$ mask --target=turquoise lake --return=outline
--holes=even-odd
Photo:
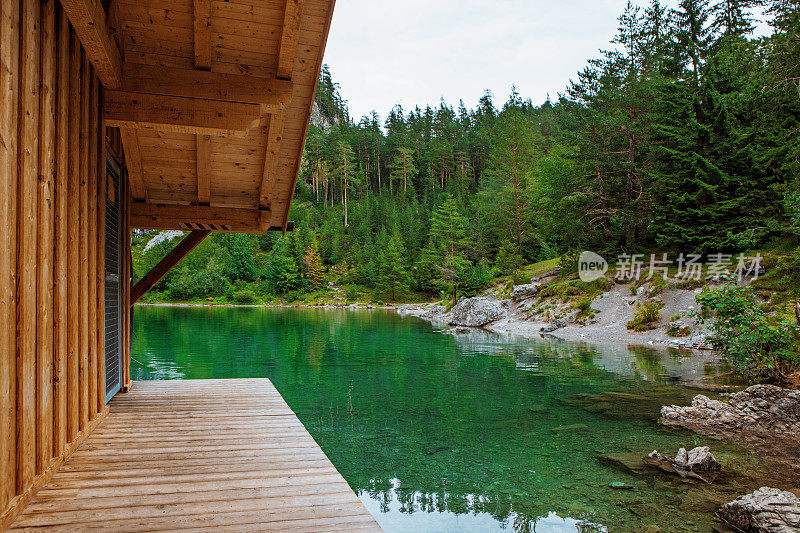
[[[700,485],[683,483],[659,472],[637,475],[604,459],[610,454],[645,455],[654,449],[674,454],[677,448],[706,444],[701,436],[659,427],[656,416],[662,403],[688,402],[695,393],[680,383],[718,372],[719,364],[711,354],[690,355],[662,349],[588,346],[541,339],[522,339],[479,331],[456,335],[440,333],[423,320],[401,317],[392,311],[136,306],[134,315],[132,376],[133,380],[268,377],[386,532],[514,531],[519,532],[710,531],[714,504]],[[751,461],[743,451],[722,448],[716,442],[710,445],[733,461]]]

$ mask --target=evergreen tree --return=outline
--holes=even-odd
[[[321,257],[318,250],[318,245],[315,238],[306,250],[304,259],[305,271],[305,276],[309,283],[312,289],[317,289],[322,287],[324,283],[324,269]]]
[[[451,294],[453,303],[457,300],[457,291],[459,282],[464,280],[469,262],[466,258],[466,249],[468,245],[467,234],[467,219],[461,213],[454,199],[449,197],[433,215],[431,225],[430,236],[432,243],[439,255],[439,262],[436,266],[439,271],[439,281],[446,286]]]
[[[405,263],[405,253],[402,240],[399,233],[394,232],[391,237],[385,249],[381,252],[378,271],[378,282],[383,290],[388,292],[393,300],[396,299],[397,292],[404,290],[407,286],[407,279],[408,275]]]
[[[407,192],[409,183],[412,183],[418,172],[413,160],[413,150],[406,147],[399,147],[396,152],[395,156],[390,166],[391,172],[390,178],[392,183],[401,181],[403,193]]]

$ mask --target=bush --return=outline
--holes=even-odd
[[[733,365],[734,369],[746,375],[751,379],[780,381],[800,365],[800,354],[798,350],[798,340],[797,325],[790,321],[782,321],[773,324],[749,286],[741,287],[731,283],[715,289],[703,291],[697,298],[702,313],[701,320],[710,326],[713,336],[710,343]]]
[[[229,289],[229,283],[224,274],[223,267],[211,259],[206,267],[199,271],[193,271],[185,267],[178,271],[171,281],[168,290],[169,297],[176,300],[184,301],[211,296],[215,296],[226,293]]]
[[[636,331],[645,331],[655,329],[659,321],[661,320],[660,311],[663,306],[662,302],[651,301],[643,304],[637,304],[634,311],[633,319],[627,323],[627,328]]]
[[[358,286],[354,285],[348,285],[344,287],[345,297],[348,302],[357,301],[359,296]]]
[[[305,291],[297,290],[291,290],[293,291],[286,292],[284,296],[284,301],[287,303],[291,303],[299,301],[305,296]]]
[[[255,303],[257,299],[255,295],[250,288],[241,288],[233,292],[232,299],[235,303],[242,304],[250,304]]]

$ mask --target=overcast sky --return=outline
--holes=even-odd
[[[470,109],[486,89],[492,90],[497,105],[505,101],[514,83],[522,96],[540,105],[549,93],[554,99],[585,65],[588,58],[597,57],[599,48],[607,48],[618,27],[617,20],[628,0],[337,0],[325,58],[355,120],[375,109],[383,119],[394,104],[401,103],[407,110],[416,106],[437,105],[442,97],[455,107],[461,98]]]

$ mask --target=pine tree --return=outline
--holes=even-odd
[[[756,6],[761,3],[761,0],[720,0],[713,4],[709,12],[712,18],[711,26],[712,30],[724,40],[734,37],[741,37],[750,33],[755,29],[755,19],[752,13],[752,9]]]
[[[456,303],[458,283],[464,279],[469,262],[466,258],[466,249],[468,245],[467,234],[467,219],[461,214],[454,198],[448,198],[433,215],[431,224],[430,237],[433,245],[439,254],[440,262],[436,266],[440,273],[439,278],[440,282],[447,287],[451,294],[453,303]]]
[[[317,239],[314,239],[311,244],[306,250],[304,258],[305,272],[305,277],[309,282],[312,289],[317,289],[323,286],[324,282],[324,269],[318,249]]]
[[[523,245],[527,240],[530,233],[531,208],[529,188],[531,178],[538,154],[536,131],[535,124],[522,108],[522,102],[517,99],[519,95],[514,92],[498,118],[493,132],[494,140],[486,173],[489,178],[483,194],[497,228],[499,238],[503,239],[512,238],[516,245],[516,253],[522,257]]]
[[[383,290],[388,292],[394,301],[398,291],[404,290],[407,286],[408,273],[405,264],[405,254],[402,239],[396,231],[390,238],[386,247],[381,253],[378,271],[378,282]]]
[[[391,171],[390,180],[393,182],[402,182],[403,186],[403,192],[407,192],[408,185],[416,176],[418,172],[413,159],[413,150],[406,147],[399,147],[392,162],[390,167]]]

